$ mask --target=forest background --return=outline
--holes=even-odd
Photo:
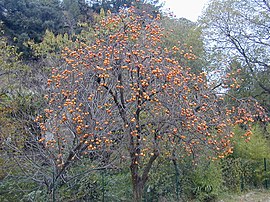
[[[270,107],[269,65],[270,3],[264,0],[214,0],[209,2],[198,22],[192,22],[183,18],[177,19],[167,13],[162,13],[162,3],[157,0],[104,0],[100,1],[68,0],[0,0],[1,39],[0,44],[0,201],[188,201],[214,201],[227,195],[249,190],[268,188],[270,152],[269,141],[270,127],[268,118]]]

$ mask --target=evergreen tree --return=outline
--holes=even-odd
[[[41,41],[46,29],[56,32],[61,32],[62,26],[63,26],[62,19],[63,21],[61,10],[62,12],[60,1],[58,0],[46,0],[42,1],[36,0],[1,0],[0,5],[0,12],[1,21],[3,22],[6,35],[9,37],[9,41],[13,42],[18,46],[20,51],[27,52],[28,50],[23,45],[24,42],[30,39],[33,39],[37,42]]]
[[[89,1],[89,3],[92,7],[94,11],[99,13],[101,8],[103,8],[106,12],[106,10],[110,10],[111,12],[116,13],[120,10],[118,9],[125,7],[129,7],[133,5],[139,8],[144,8],[144,10],[148,10],[149,11],[151,10],[157,12],[161,7],[161,2],[160,4],[159,0],[136,0],[138,1],[130,0],[93,0]]]

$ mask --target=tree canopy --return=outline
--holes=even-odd
[[[63,54],[66,63],[57,68],[53,68],[51,78],[47,80],[50,87],[47,97],[49,105],[45,111],[45,115],[38,118],[44,136],[39,141],[44,141],[50,151],[54,151],[58,164],[60,174],[75,156],[86,155],[90,157],[101,156],[105,158],[101,162],[110,162],[110,158],[125,159],[130,163],[130,169],[133,187],[134,201],[141,201],[144,188],[153,164],[159,156],[174,157],[189,156],[212,159],[223,158],[228,154],[232,153],[231,139],[234,135],[232,130],[233,126],[240,123],[247,126],[254,121],[254,116],[262,115],[263,109],[251,100],[240,99],[227,102],[222,95],[215,92],[215,84],[208,84],[204,72],[192,73],[190,67],[183,66],[176,60],[179,55],[185,60],[192,60],[196,57],[191,51],[182,49],[177,46],[170,47],[162,47],[166,34],[160,25],[160,15],[143,17],[137,14],[137,10],[133,7],[121,10],[119,14],[108,14],[95,28],[95,40],[91,43],[79,42],[79,46],[76,50],[67,48]],[[227,75],[226,82],[236,86],[236,82]],[[249,131],[242,136],[247,137],[251,134]]]
[[[241,1],[233,0],[218,0],[216,1],[211,1],[205,11],[201,19],[201,23],[206,46],[212,56],[212,64],[220,68],[238,68],[242,70],[242,76],[238,79],[243,79],[243,83],[242,87],[237,94],[247,94],[261,101],[261,103],[269,109],[270,91],[269,75],[270,71],[269,50],[270,45],[269,36],[270,9],[269,2],[262,0],[245,0]]]

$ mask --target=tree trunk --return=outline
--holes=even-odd
[[[138,157],[135,156],[134,161],[131,165],[130,167],[131,171],[132,182],[133,188],[133,201],[136,202],[141,202],[143,198],[143,193],[144,187],[148,179],[148,175],[153,164],[153,163],[159,155],[159,152],[156,150],[154,153],[153,157],[152,155],[148,162],[144,168],[141,177],[139,174],[139,168],[138,164],[135,163],[134,164],[135,160],[139,160]]]
[[[132,178],[133,190],[133,201],[136,202],[142,202],[143,196],[144,184],[142,180],[139,176],[133,176],[132,175],[133,180]],[[133,177],[134,177],[136,178],[134,179]]]
[[[139,168],[138,164],[134,163],[133,162],[130,166],[132,180],[133,192],[133,201],[136,202],[142,202],[143,196],[143,192],[145,183],[147,179],[142,178],[139,174]],[[134,160],[138,160],[138,156],[137,158],[136,155]]]
[[[175,171],[175,178],[176,188],[176,192],[177,200],[181,199],[180,198],[180,183],[179,179],[180,177],[180,173],[178,165],[176,160],[174,159],[176,158],[172,159],[174,165]]]

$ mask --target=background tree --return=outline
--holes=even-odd
[[[85,23],[91,25],[95,20],[95,15],[94,10],[90,5],[92,4],[90,4],[85,1],[78,0],[74,1],[70,0],[63,0],[61,4],[63,6],[64,24],[64,31],[70,35],[74,34],[78,34],[84,29],[79,24]]]
[[[114,15],[109,13],[95,29],[95,41],[89,45],[83,42],[79,43],[79,48],[74,50],[66,49],[64,56],[66,63],[52,71],[52,77],[47,81],[51,89],[47,95],[49,106],[45,111],[46,122],[40,124],[44,136],[41,140],[51,149],[56,150],[59,168],[64,167],[69,160],[84,154],[92,158],[101,157],[102,162],[110,162],[113,158],[123,159],[130,162],[134,201],[141,201],[144,188],[153,164],[160,155],[171,157],[179,157],[187,155],[212,159],[213,154],[221,158],[233,151],[230,140],[233,136],[232,126],[239,123],[246,125],[254,121],[252,109],[256,112],[261,110],[259,106],[252,107],[252,100],[247,101],[235,99],[233,105],[224,101],[224,97],[215,92],[215,84],[207,84],[205,73],[191,73],[191,68],[180,65],[174,55],[180,55],[187,60],[191,60],[195,58],[194,54],[174,46],[170,48],[162,48],[165,33],[159,25],[160,15],[155,18],[149,13],[147,19],[136,14],[137,10],[132,7]],[[50,133],[50,141],[46,140],[46,133]],[[69,147],[74,148],[71,153],[66,151]],[[225,82],[229,81],[230,76],[228,74]],[[246,132],[245,137],[251,134]]]
[[[28,53],[27,47],[23,46],[23,43],[30,39],[40,42],[44,33],[46,29],[50,29],[51,31],[58,32],[63,28],[63,23],[62,10],[60,6],[60,1],[56,0],[51,0],[41,1],[33,0],[29,1],[21,0],[2,0],[1,3],[1,20],[3,23],[6,36],[8,36],[10,42],[14,42],[21,49],[18,51],[24,51],[24,53]]]
[[[212,57],[211,59],[213,67],[228,69],[226,68],[238,69],[238,68],[242,70],[242,75],[237,79],[243,79],[243,86],[235,93],[238,95],[249,95],[259,100],[269,111],[269,95],[270,85],[268,77],[269,77],[269,39],[269,20],[270,22],[269,2],[264,0],[245,0],[241,1],[231,0],[220,0],[216,1],[211,1],[205,11],[200,21],[203,28],[204,39],[207,48]]]
[[[206,71],[205,66],[206,68],[206,59],[205,61],[206,54],[203,41],[202,30],[197,24],[184,18],[177,19],[169,17],[164,16],[162,19],[162,26],[170,33],[166,39],[164,45],[166,47],[172,47],[176,44],[177,44],[182,48],[191,52],[196,55],[196,60],[184,60],[180,61],[181,57],[179,57],[179,61],[181,65],[186,66],[192,67],[192,71],[196,72]]]
[[[92,0],[94,1],[89,1],[89,3],[92,7],[95,12],[100,13],[101,8],[102,8],[106,11],[109,10],[114,13],[118,13],[120,9],[125,8],[132,7],[130,6],[135,6],[142,9],[146,11],[146,9],[149,13],[153,12],[152,13],[158,12],[162,5],[159,0],[135,0],[137,1],[129,0]]]

